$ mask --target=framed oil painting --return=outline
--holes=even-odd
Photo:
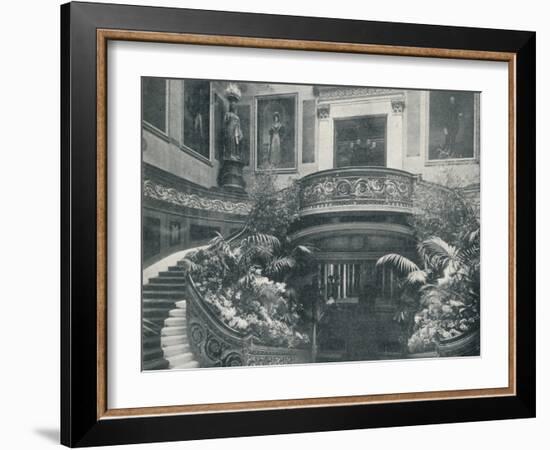
[[[210,159],[210,114],[211,106],[210,102],[211,96],[209,83],[202,80],[186,80],[183,88],[183,115],[182,119],[183,129],[183,145],[202,156],[208,160]],[[149,79],[145,77],[144,81]]]
[[[431,92],[429,101],[430,115],[430,125],[429,152],[428,159],[432,161],[443,160],[449,160],[474,159],[477,155],[477,151],[479,135],[479,127],[475,126],[479,119],[479,95],[462,92],[440,92]]]
[[[297,95],[291,93],[283,95],[265,97],[261,96],[256,98],[256,130],[256,155],[257,169],[281,171],[296,170],[296,152],[297,148],[296,141],[297,137],[296,128],[297,119],[296,110],[296,101]],[[269,87],[263,92],[269,92]],[[261,85],[257,88],[262,89]]]
[[[62,7],[62,388],[62,443],[69,447],[530,417],[535,415],[534,306],[534,257],[534,184],[532,175],[534,136],[534,32],[475,29],[70,2]]]

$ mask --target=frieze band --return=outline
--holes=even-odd
[[[319,100],[325,100],[346,98],[350,98],[354,97],[398,94],[403,92],[402,90],[385,88],[365,87],[356,87],[350,86],[348,87],[317,87],[316,89],[319,95]]]
[[[413,179],[403,175],[393,174],[366,173],[354,176],[340,176],[336,174],[317,178],[315,177],[303,183],[301,187],[301,211],[323,207],[338,206],[344,204],[352,205],[361,204],[368,204],[381,205],[389,209],[393,207],[408,208],[412,210],[413,202]]]
[[[212,198],[207,198],[194,193],[187,193],[179,191],[174,188],[170,188],[154,182],[146,178],[143,182],[143,192],[144,196],[152,199],[164,201],[173,204],[184,207],[229,214],[242,215],[248,215],[250,212],[250,204],[246,202],[235,202]]]

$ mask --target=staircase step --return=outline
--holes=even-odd
[[[170,266],[168,269],[169,272],[180,272],[184,277],[186,274],[186,273],[183,268],[184,267],[178,266]]]
[[[162,349],[165,358],[173,357],[182,354],[191,353],[190,345],[186,344],[174,344],[176,345],[171,345],[163,347]]]
[[[149,361],[144,361],[142,365],[142,369],[145,370],[160,370],[167,369],[169,366],[169,362],[163,358],[160,358],[155,360]]]
[[[168,317],[164,322],[166,327],[170,327],[172,326],[177,327],[181,327],[186,325],[186,318],[182,317]]]
[[[185,300],[179,300],[181,301],[177,301],[175,304],[177,308],[185,309],[187,305],[187,301]]]
[[[186,334],[180,334],[176,335],[164,335],[160,338],[159,342],[159,346],[166,346],[184,344],[188,344],[188,339]]]
[[[142,345],[145,350],[145,348],[160,347],[162,343],[162,337],[159,335],[150,335],[152,336],[147,336],[142,338]]]
[[[169,311],[168,314],[171,317],[186,317],[186,309],[182,308],[177,308]]]
[[[176,305],[176,301],[172,299],[167,298],[143,297],[143,308],[150,307],[161,308],[165,308],[168,310],[173,309]]]
[[[180,281],[181,282],[177,284],[175,283],[157,283],[149,284],[145,286],[145,290],[150,291],[178,291],[185,292],[186,286],[185,284]]]
[[[185,296],[185,291],[181,290],[160,291],[152,290],[148,287],[142,291],[142,299],[150,298],[157,299],[171,299],[178,300]]]
[[[162,329],[162,333],[161,331],[162,336],[171,336],[186,335],[187,333],[187,327],[185,326],[170,326]]]
[[[174,272],[160,272],[162,273],[166,273],[169,275],[156,277],[150,279],[149,282],[151,285],[156,284],[180,284],[185,283],[185,278],[182,276],[172,276]]]
[[[142,309],[143,318],[149,319],[153,318],[160,317],[166,318],[173,309],[171,309],[168,307],[151,307],[147,306]]]
[[[193,360],[189,362],[177,365],[174,365],[170,367],[173,369],[185,369],[196,368],[200,367],[199,362]]]
[[[142,356],[143,361],[150,361],[162,358],[163,356],[163,349],[159,346],[155,347],[143,349]]]
[[[187,353],[180,354],[165,358],[169,361],[170,367],[183,364],[190,362],[194,360],[194,356],[191,352],[187,352]]]
[[[163,315],[165,316],[153,317],[143,317],[150,323],[144,323],[143,325],[143,329],[144,331],[151,328],[154,330],[154,333],[148,332],[147,334],[148,336],[153,335],[160,335],[162,330],[165,326],[164,320],[165,321],[167,317],[167,315]]]
[[[163,271],[159,272],[158,277],[158,278],[162,278],[166,277],[167,278],[177,278],[181,280],[185,280],[186,279],[186,275],[183,271],[179,270],[166,270],[168,271]]]

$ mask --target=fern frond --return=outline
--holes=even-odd
[[[289,256],[282,257],[276,258],[269,263],[266,268],[266,273],[270,275],[274,275],[279,276],[283,273],[295,267],[296,265],[296,261],[293,257]]]
[[[424,261],[435,268],[441,269],[445,269],[449,264],[458,262],[458,251],[456,247],[447,243],[439,237],[434,237],[427,239],[418,244],[418,252]]]
[[[250,287],[253,283],[255,279],[255,275],[250,271],[247,273],[238,280],[238,285],[242,287],[246,288]]]
[[[218,231],[215,232],[216,236],[211,239],[208,245],[208,250],[218,252],[227,255],[231,255],[231,248],[230,244]]]
[[[401,255],[392,253],[393,254],[388,254],[378,259],[376,266],[382,266],[387,265],[392,267],[398,272],[403,275],[407,275],[412,272],[420,271],[419,266],[409,259]]]
[[[250,263],[256,260],[264,262],[269,261],[273,256],[273,252],[272,248],[268,246],[258,245],[249,245],[245,248],[241,249],[242,253],[242,261],[245,262]]]
[[[249,244],[260,246],[269,247],[273,249],[278,249],[281,245],[279,239],[273,235],[261,233],[255,233],[248,236],[241,241],[241,246]]]

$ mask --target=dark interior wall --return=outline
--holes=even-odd
[[[142,223],[142,250],[143,266],[145,267],[175,252],[205,244],[218,233],[228,236],[242,229],[243,221],[216,219],[195,215],[184,209],[179,213],[167,211],[163,207],[152,207],[144,207]]]

